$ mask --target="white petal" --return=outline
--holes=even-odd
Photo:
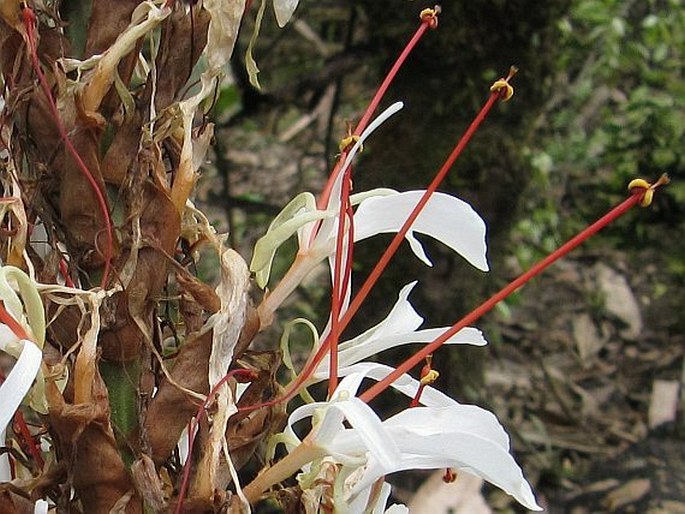
[[[362,490],[380,477],[392,472],[409,469],[434,469],[449,467],[479,476],[513,496],[523,505],[532,510],[541,510],[537,504],[530,486],[523,476],[522,471],[509,452],[509,439],[494,415],[476,406],[457,405],[452,407],[436,408],[421,407],[405,410],[384,422],[384,426],[398,445],[402,454],[402,462],[398,468],[388,468],[372,459],[367,468],[365,477],[355,486],[355,490]]]
[[[318,444],[333,452],[336,456],[349,454],[354,455],[364,456],[368,450],[373,455],[377,461],[391,467],[399,465],[400,456],[396,442],[386,434],[382,423],[374,411],[365,403],[356,397],[348,400],[330,403],[323,420],[317,429],[316,440]],[[341,422],[342,416],[348,421],[359,438],[361,443],[355,451],[350,451],[348,447],[344,454],[338,451],[332,443],[338,434],[346,430]]]
[[[378,324],[351,340],[339,344],[339,366],[343,367],[351,365],[376,352],[364,353],[363,348],[373,340],[385,335],[389,336],[413,331],[421,325],[423,318],[416,312],[408,301],[408,296],[418,282],[414,281],[404,286],[400,292],[398,299],[386,318]],[[319,365],[314,375],[317,377],[321,375],[328,375],[329,361],[324,359]],[[330,330],[330,315],[328,323],[322,335],[322,340],[327,336]],[[360,350],[362,356],[358,358],[355,357]],[[348,297],[351,290],[348,284]],[[348,298],[346,298],[345,308],[346,310]]]
[[[402,102],[395,102],[374,119],[362,133],[348,153],[346,159],[338,171],[334,181],[328,201],[327,210],[339,213],[342,179],[346,170],[351,164],[356,155],[362,147],[366,139],[388,119],[404,107]],[[335,249],[335,240],[337,229],[337,218],[327,220],[323,222],[316,239],[316,241],[329,246],[333,252]]]
[[[416,331],[407,333],[397,334],[385,337],[371,339],[364,344],[349,349],[340,347],[339,362],[340,367],[349,366],[376,354],[388,349],[414,343],[430,343],[446,332],[451,327],[443,327]],[[483,346],[487,343],[479,330],[472,328],[465,328],[454,336],[446,341],[445,344],[472,344],[478,346]]]
[[[40,368],[42,357],[42,352],[35,344],[29,341],[23,341],[23,348],[12,370],[0,388],[0,446],[5,446],[5,433],[11,419],[29,390]],[[0,459],[0,481],[5,481],[10,479],[7,456],[3,455]]]
[[[486,228],[484,222],[468,203],[443,193],[434,193],[414,222],[406,237],[416,255],[427,264],[431,265],[421,245],[413,236],[413,232],[429,235],[443,243],[461,255],[471,264],[482,271],[488,271],[485,238]],[[394,195],[370,198],[362,202],[355,213],[355,242],[381,233],[398,232],[415,206],[423,195],[424,191],[410,191]]]
[[[380,514],[385,512],[385,506],[391,493],[392,489],[390,485],[385,481],[381,487],[381,491],[373,511],[374,514]]]
[[[49,505],[47,501],[43,499],[40,499],[35,502],[34,507],[34,514],[47,514],[48,512]]]
[[[299,0],[274,0],[274,10],[279,27],[282,28],[288,23],[298,5]]]
[[[384,320],[360,335],[339,345],[339,364],[341,368],[350,366],[384,350],[412,343],[429,343],[441,336],[449,327],[416,330],[424,320],[415,310],[408,300],[409,295],[418,281],[414,281],[403,287],[399,294],[398,299],[388,315]],[[466,327],[447,340],[445,344],[471,344],[481,346],[488,344],[479,329]],[[313,377],[318,380],[328,376],[329,361],[324,359],[319,365]],[[323,338],[328,334],[330,327],[330,319],[323,334]]]
[[[414,309],[407,299],[409,295],[417,283],[417,280],[404,286],[398,295],[398,299],[388,315],[384,320],[353,339],[340,344],[339,351],[347,350],[364,345],[374,339],[415,331],[421,324],[424,320]]]

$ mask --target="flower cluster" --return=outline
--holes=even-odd
[[[402,287],[397,301],[385,319],[359,336],[336,345],[336,358],[330,361],[323,360],[323,351],[330,342],[334,324],[332,315],[320,338],[314,329],[316,344],[302,373],[286,388],[294,392],[316,382],[344,376],[327,401],[313,402],[298,408],[289,415],[286,431],[273,439],[285,445],[289,454],[244,489],[248,499],[253,500],[271,483],[276,483],[299,469],[298,481],[303,490],[307,512],[316,512],[325,505],[351,512],[383,512],[390,489],[383,481],[385,475],[401,470],[450,468],[477,475],[502,488],[529,509],[540,510],[529,485],[510,453],[508,436],[493,414],[476,406],[463,405],[404,373],[389,385],[421,403],[383,421],[357,394],[364,378],[380,381],[396,370],[390,366],[366,360],[387,349],[411,343],[431,343],[451,328],[420,328],[424,321],[407,300],[417,281]],[[272,259],[279,245],[297,233],[299,250],[293,265],[260,305],[261,324],[268,324],[277,306],[317,264],[328,258],[335,285],[335,261],[349,258],[351,245],[380,233],[400,233],[407,220],[417,208],[426,191],[397,192],[386,188],[344,197],[342,183],[356,153],[380,123],[399,110],[402,104],[394,104],[356,138],[333,178],[328,201],[323,209],[318,209],[313,195],[302,193],[277,216],[266,234],[256,245],[251,267],[262,287],[268,283]],[[408,242],[413,253],[428,266],[432,264],[414,233],[428,235],[448,246],[479,270],[487,271],[485,222],[467,203],[451,195],[435,192],[424,202],[412,223],[400,236]],[[466,327],[444,340],[446,344],[487,344],[478,329]],[[337,282],[344,292],[333,291],[342,301],[337,317],[345,316],[349,306],[352,275],[347,273],[343,282]],[[311,421],[309,434],[300,441],[294,428],[308,417]],[[355,208],[350,217],[340,215],[344,202]],[[346,222],[353,230],[339,230]],[[340,245],[339,233],[346,237]]]

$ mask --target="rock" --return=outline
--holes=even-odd
[[[594,268],[597,284],[605,297],[605,307],[606,311],[620,320],[627,326],[620,331],[621,336],[627,339],[636,340],[639,336],[643,327],[643,321],[639,305],[633,292],[624,276],[602,263],[598,263]]]
[[[572,324],[572,328],[573,338],[581,361],[585,364],[598,354],[607,340],[599,335],[597,328],[590,315],[586,313],[582,313],[573,319]]]
[[[653,385],[648,416],[650,429],[665,423],[676,420],[679,397],[680,383],[676,380],[654,380]]]

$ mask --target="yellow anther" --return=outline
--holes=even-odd
[[[420,380],[420,384],[425,386],[433,383],[437,380],[439,376],[439,372],[435,370],[431,370],[429,371],[423,376],[422,376]]]
[[[347,148],[355,144],[360,139],[360,135],[349,135],[343,138],[342,138],[339,144],[339,148],[340,152],[344,152]],[[359,151],[362,152],[363,150],[363,145],[361,145]]]
[[[518,68],[514,66],[511,66],[509,72],[506,77],[498,80],[494,82],[490,88],[491,93],[492,92],[500,91],[504,90],[501,97],[503,101],[508,101],[514,94],[514,90],[510,83],[511,78],[518,72]]]
[[[653,184],[651,184],[645,180],[640,178],[631,180],[628,186],[628,190],[632,192],[635,189],[645,190],[639,204],[644,207],[651,205],[655,189],[670,182],[670,179],[667,174],[662,174],[660,178]]]
[[[441,12],[441,8],[438,4],[432,8],[428,8],[424,9],[420,12],[419,18],[424,22],[428,23],[429,27],[433,29],[437,28],[438,24],[438,16]]]

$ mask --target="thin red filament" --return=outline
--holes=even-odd
[[[425,18],[421,23],[396,60],[382,82],[368,106],[354,130],[351,134],[359,135],[365,130],[378,106],[392,83],[401,67],[427,30],[431,27],[431,19]],[[347,152],[344,149],[339,158],[330,175],[329,180],[321,194],[318,203],[319,208],[322,209],[326,207],[336,178],[344,161],[347,156]]]
[[[46,78],[42,70],[38,57],[35,29],[37,21],[35,13],[26,5],[22,11],[31,61],[33,67],[45,96],[60,136],[65,146],[89,184],[94,193],[104,220],[107,240],[103,255],[104,261],[104,269],[100,287],[106,288],[108,282],[113,252],[113,229],[106,200],[97,182],[71,141],[60,115]]]
[[[4,306],[4,302],[0,299],[0,322],[8,326],[13,333],[21,340],[31,340],[28,334],[22,325],[6,310]]]
[[[559,259],[564,256],[640,202],[646,190],[642,189],[636,192],[552,253],[535,264],[529,269],[492,296],[464,317],[439,337],[398,366],[395,370],[360,395],[360,399],[368,403],[386,389],[396,380],[404,374],[408,372],[428,355],[433,353],[449,339],[461,330],[476,321],[496,305]]]

